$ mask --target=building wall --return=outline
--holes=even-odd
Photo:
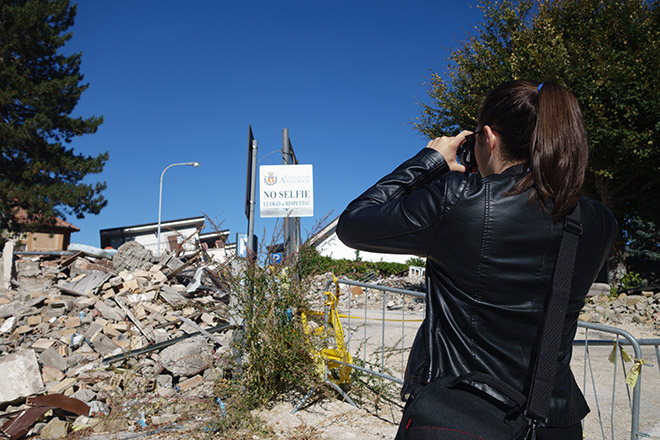
[[[144,233],[127,233],[122,236],[113,236],[110,240],[110,246],[116,250],[124,243],[130,241],[135,241],[141,244],[147,249],[156,255],[158,246],[157,233],[154,231],[148,231]],[[175,250],[177,245],[192,235],[197,235],[197,227],[193,227],[183,228],[176,231],[166,230],[161,230],[161,238],[160,243],[161,251],[166,250]],[[185,251],[194,250],[196,240],[193,236],[184,246]]]
[[[354,260],[356,256],[356,251],[343,244],[338,238],[335,232],[318,245],[317,249],[321,255],[330,257],[334,259],[343,259]],[[417,257],[413,255],[389,254],[360,251],[358,256],[364,261],[377,262],[379,261],[404,263],[411,258]]]
[[[69,241],[70,233],[49,233],[35,232],[28,234],[27,245],[27,251],[57,251],[64,250],[68,247]]]

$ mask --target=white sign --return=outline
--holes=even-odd
[[[260,197],[260,214],[261,218],[276,217],[306,217],[313,216],[313,174],[312,165],[263,165],[259,167]]]
[[[237,245],[237,254],[240,258],[241,257],[245,258],[247,254],[247,234],[241,233],[237,233],[236,243]]]

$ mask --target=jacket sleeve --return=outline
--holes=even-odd
[[[434,239],[437,224],[442,221],[442,214],[445,184],[437,179],[449,172],[449,168],[441,154],[430,148],[424,149],[383,178],[352,202],[341,215],[337,227],[337,234],[341,241],[349,247],[366,251],[427,256]]]

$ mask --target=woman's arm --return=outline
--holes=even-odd
[[[465,167],[456,161],[456,151],[470,132],[464,131],[453,137],[441,137],[430,141],[427,147],[386,176],[351,203],[340,217],[337,229],[337,236],[348,246],[360,250],[391,253],[408,253],[423,256],[427,255],[435,237],[435,226],[441,222],[445,187],[443,182],[434,182],[449,171],[465,172]]]
[[[433,225],[440,221],[444,196],[444,183],[436,181],[449,171],[449,167],[441,154],[430,148],[425,148],[379,181],[351,203],[341,215],[337,228],[337,235],[347,246],[365,251],[395,253],[409,253],[425,257],[434,237]]]

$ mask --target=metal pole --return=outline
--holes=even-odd
[[[161,222],[162,200],[162,192],[163,178],[166,171],[170,168],[176,166],[188,166],[199,167],[201,163],[195,162],[187,162],[185,163],[178,163],[172,164],[168,166],[162,171],[160,179],[159,196],[158,220],[157,233],[157,255],[160,256],[161,230]]]
[[[284,257],[290,256],[291,252],[291,240],[292,239],[290,231],[290,219],[288,215],[283,218],[283,231],[284,253]],[[282,130],[282,155],[283,165],[289,165],[291,156],[290,150],[289,137],[289,132],[287,127]]]
[[[253,239],[254,233],[255,198],[256,190],[256,175],[257,153],[258,146],[256,138],[252,142],[252,147],[251,152],[252,156],[251,167],[251,174],[249,206],[248,231],[247,244],[248,259],[254,258],[256,254],[255,244]]]

